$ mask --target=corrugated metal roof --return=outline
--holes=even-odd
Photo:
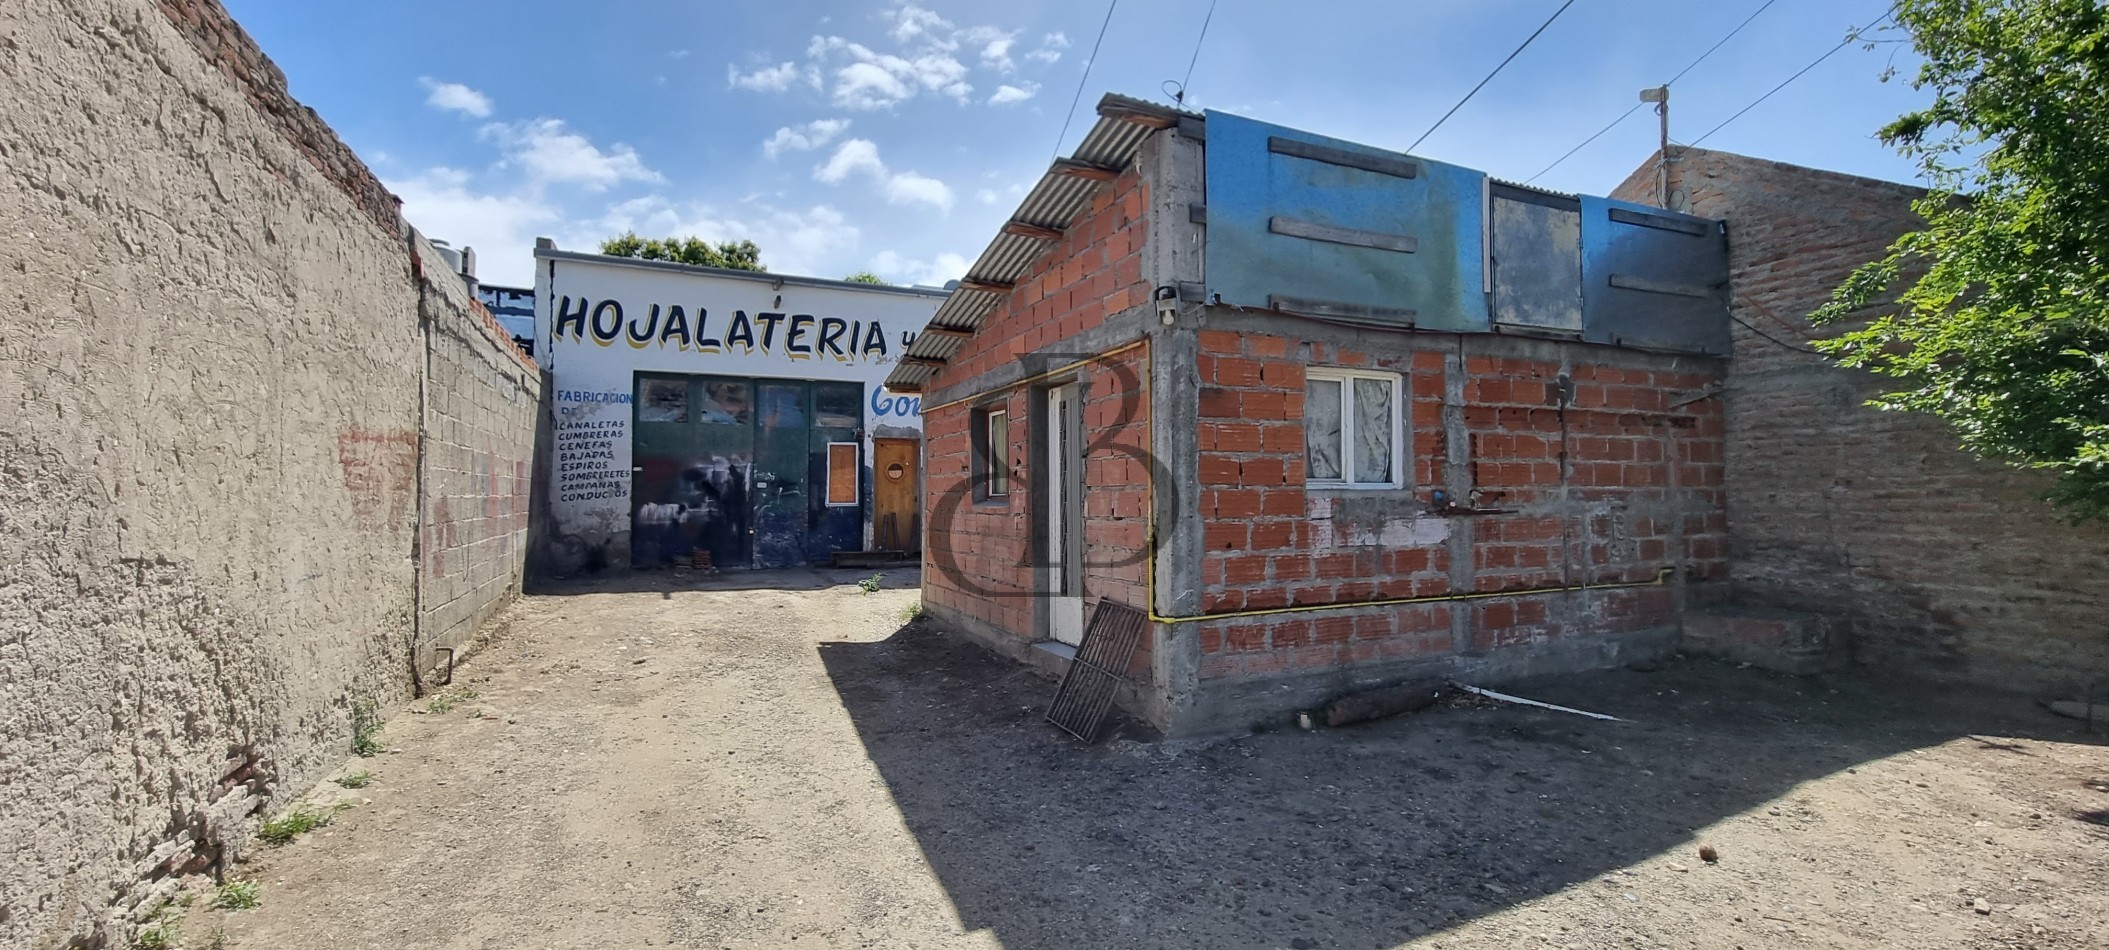
[[[1199,119],[1197,114],[1110,93],[1098,105],[1099,120],[1086,134],[1069,159],[1055,161],[1009,219],[1011,224],[1040,229],[1063,230],[1089,205],[1104,182],[1064,171],[1078,164],[1109,170],[1124,170],[1134,160],[1143,142],[1155,131],[1175,124],[1182,118]],[[1054,242],[1047,237],[1004,231],[999,233],[967,272],[961,286],[946,297],[928,326],[975,332],[1004,299],[1003,292],[977,288],[974,284],[1013,285]],[[897,391],[921,391],[940,369],[935,365],[907,361],[913,359],[947,362],[963,348],[965,337],[924,332],[904,351],[904,358],[888,375],[885,386]]]

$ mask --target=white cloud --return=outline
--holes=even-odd
[[[832,98],[835,105],[845,108],[867,111],[889,107],[913,96],[915,90],[890,71],[875,63],[857,62],[844,67],[836,73],[836,83]]]
[[[457,247],[468,246],[477,249],[479,278],[491,283],[515,286],[531,286],[533,278],[532,246],[536,231],[562,219],[561,210],[535,197],[521,194],[480,194],[469,189],[469,173],[438,166],[411,178],[384,180],[383,185],[402,199],[404,216],[429,238],[445,240]]]
[[[983,204],[994,205],[999,199],[999,195],[995,190],[985,188],[977,191],[975,195],[976,200]]]
[[[904,205],[917,204],[926,205],[942,212],[949,212],[954,202],[953,192],[944,182],[912,172],[902,172],[893,175],[886,181],[886,199],[891,204]]]
[[[441,82],[428,77],[420,77],[419,81],[428,91],[427,105],[441,110],[459,112],[473,117],[484,118],[491,114],[493,106],[489,97],[477,90],[459,83]]]
[[[794,63],[787,61],[772,67],[764,67],[743,74],[736,65],[727,64],[728,88],[742,88],[757,91],[780,92],[786,90],[801,78],[802,70]]]
[[[957,253],[943,252],[930,261],[909,258],[891,250],[880,251],[871,259],[868,268],[893,283],[941,286],[947,281],[962,278],[971,264],[965,257]]]
[[[984,66],[1006,74],[1012,72],[1016,65],[1010,55],[1016,41],[1016,31],[1006,32],[985,28],[978,28],[969,32],[974,34],[974,41],[980,45],[980,60]]]
[[[1058,61],[1062,55],[1060,51],[1072,45],[1064,33],[1057,31],[1044,34],[1038,48],[1026,54],[1028,60],[1048,64]]]
[[[773,159],[785,151],[808,151],[826,145],[847,128],[850,123],[848,119],[821,119],[799,126],[779,128],[763,145],[764,154]]]
[[[816,167],[813,174],[815,180],[832,185],[840,185],[854,176],[867,177],[880,185],[882,197],[891,205],[925,205],[941,212],[949,212],[955,201],[951,188],[940,180],[911,171],[894,172],[884,163],[874,142],[860,138],[845,141],[837,147],[826,162]]]
[[[890,34],[896,41],[905,45],[920,42],[939,49],[950,51],[957,48],[956,31],[952,24],[934,12],[907,2],[884,15],[895,24]]]
[[[1008,84],[1000,85],[987,101],[988,105],[995,106],[1018,103],[1034,98],[1041,86],[1034,82],[1025,82],[1022,87]]]
[[[924,91],[935,92],[964,102],[973,90],[964,80],[970,70],[947,52],[928,51],[911,58],[880,52],[837,36],[815,36],[809,44],[808,55],[816,61],[828,59],[840,52],[851,61],[833,71],[835,82],[830,98],[837,107],[866,111],[889,108]]]
[[[629,146],[617,143],[604,152],[585,137],[567,129],[562,120],[544,118],[518,123],[494,123],[484,126],[479,135],[498,143],[506,152],[502,164],[522,167],[534,183],[573,183],[597,192],[624,182],[663,183],[662,175],[646,166],[639,155]]]
[[[879,156],[876,144],[866,139],[857,138],[845,141],[836,149],[827,162],[815,168],[814,179],[827,184],[840,184],[854,174],[867,173],[883,179],[887,174],[887,169]]]
[[[668,52],[669,57],[677,60],[684,59],[691,55],[692,50],[686,49],[675,49]]]

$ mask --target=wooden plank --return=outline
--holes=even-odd
[[[1704,236],[1709,230],[1709,222],[1657,214],[1653,214],[1615,207],[1607,209],[1610,221],[1700,236]]]
[[[972,337],[976,331],[960,328],[931,326],[927,326],[920,332],[924,335],[947,338],[964,339]]]
[[[837,442],[827,444],[827,465],[826,504],[833,507],[849,506],[859,504],[859,444],[852,442]]]
[[[1269,218],[1269,232],[1303,239],[1407,253],[1416,253],[1418,240],[1413,236],[1346,228],[1282,216]]]
[[[1000,229],[1002,233],[1034,239],[1050,241],[1057,241],[1061,239],[1064,231],[1016,221],[1008,221]]]
[[[1644,292],[1713,300],[1716,296],[1714,289],[1703,285],[1658,280],[1615,273],[1608,277],[1610,287]]]
[[[1407,179],[1418,177],[1418,163],[1407,158],[1373,155],[1276,136],[1271,136],[1268,141],[1269,152]]]
[[[1057,158],[1050,169],[1052,173],[1072,177],[1101,182],[1109,182],[1118,178],[1122,170],[1118,168],[1088,163],[1066,158]]]
[[[985,281],[968,278],[960,280],[958,289],[965,290],[1001,294],[1008,294],[1014,289],[1014,285],[1010,283]]]
[[[1110,99],[1100,101],[1097,110],[1100,116],[1145,126],[1154,129],[1171,128],[1177,124],[1179,117],[1152,109],[1148,110],[1140,106]]]
[[[948,364],[946,359],[934,357],[904,356],[900,357],[899,362],[905,365],[926,366],[940,369]]]

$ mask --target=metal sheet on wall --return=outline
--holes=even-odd
[[[1496,185],[1491,193],[1493,320],[1506,328],[1570,336],[1582,331],[1580,209],[1576,200],[1533,194]]]
[[[1210,290],[1232,305],[1287,310],[1332,318],[1454,331],[1487,331],[1489,323],[1484,284],[1483,242],[1486,176],[1480,172],[1210,111],[1207,116],[1205,269]]]
[[[1731,343],[1727,297],[1729,271],[1725,230],[1720,222],[1610,199],[1584,196],[1582,202],[1583,337],[1586,341],[1644,349],[1729,356]]]

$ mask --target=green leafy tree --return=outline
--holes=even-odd
[[[842,279],[847,282],[881,285],[888,285],[888,282],[869,270],[864,270],[850,274]]]
[[[701,266],[754,271],[767,271],[760,261],[760,248],[751,240],[725,241],[714,244],[695,237],[655,239],[640,238],[633,232],[626,232],[622,235],[601,242],[601,253],[608,255],[675,262]]]
[[[1882,409],[1932,412],[1953,424],[1965,449],[1981,457],[2055,474],[2050,500],[2075,519],[2109,519],[2109,21],[2100,0],[1901,0],[1894,12],[1924,60],[1913,87],[1933,92],[1931,104],[1884,127],[1881,138],[1917,160],[1934,186],[1914,207],[1924,226],[1897,239],[1884,257],[1858,268],[1812,318],[1821,325],[1877,313],[1863,324],[1819,345],[1845,363],[1891,378],[1897,388],[1871,401]]]

